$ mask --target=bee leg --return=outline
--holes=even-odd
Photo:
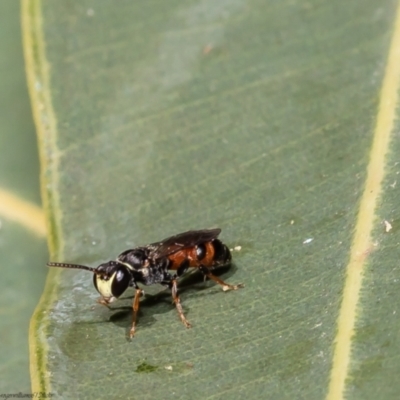
[[[218,283],[218,284],[222,286],[223,291],[234,290],[244,287],[244,284],[242,283],[236,285],[232,285],[228,284],[222,280],[211,273],[208,268],[202,265],[199,268],[202,273],[207,277]]]
[[[135,294],[132,306],[133,310],[133,314],[132,323],[129,336],[132,339],[134,335],[136,330],[136,326],[137,316],[139,309],[139,302],[140,298],[143,293],[143,290],[142,290],[137,287],[136,288]]]
[[[102,305],[106,306],[110,311],[111,309],[111,307],[109,305],[109,301],[102,297],[101,297],[99,298],[98,298],[97,302]]]
[[[169,285],[171,289],[173,301],[174,302],[180,318],[185,327],[190,329],[191,325],[187,320],[184,315],[179,296],[178,297],[177,288],[177,283],[176,279],[172,279]]]

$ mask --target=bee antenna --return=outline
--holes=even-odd
[[[59,267],[63,268],[78,269],[85,270],[96,273],[96,269],[82,265],[74,264],[59,263],[53,262],[47,263],[48,268],[49,267]]]

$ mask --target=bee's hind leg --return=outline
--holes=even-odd
[[[200,265],[199,269],[203,274],[205,276],[222,286],[223,291],[234,290],[244,287],[244,284],[242,283],[236,285],[232,285],[225,282],[216,276],[212,274],[208,268],[202,265]]]

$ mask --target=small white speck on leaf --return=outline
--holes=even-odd
[[[395,188],[397,181],[394,181],[393,183],[389,185],[390,187]]]
[[[295,221],[292,219],[290,222],[291,225],[293,225]]]
[[[303,244],[307,244],[311,243],[314,239],[315,238],[309,238],[305,240],[304,239]]]
[[[385,227],[385,231],[386,233],[390,232],[391,228],[392,230],[392,225],[386,220],[384,220]]]
[[[91,8],[89,8],[86,13],[88,15],[86,16],[92,17],[94,14],[94,10]]]
[[[173,369],[173,368],[170,364],[169,366],[165,366],[164,368],[169,371],[172,371]]]
[[[240,251],[242,247],[240,246],[235,246],[234,249],[236,251]]]

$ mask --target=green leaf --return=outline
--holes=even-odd
[[[320,399],[324,397],[372,398],[385,387],[388,398],[399,391],[398,329],[393,307],[397,300],[395,259],[396,229],[387,234],[382,228],[382,218],[396,220],[395,202],[398,186],[390,187],[392,199],[386,204],[387,183],[395,178],[370,180],[392,165],[391,174],[396,174],[395,149],[385,162],[386,147],[374,146],[382,132],[378,122],[383,109],[393,110],[398,98],[388,103],[382,85],[388,72],[390,44],[398,29],[393,22],[397,4],[391,1],[279,2],[250,1],[172,0],[165,2],[98,1],[24,2],[23,23],[31,94],[40,141],[52,260],[95,266],[130,247],[153,242],[181,231],[219,226],[223,229],[221,237],[230,247],[240,246],[242,250],[233,252],[234,264],[219,276],[231,283],[245,282],[245,289],[227,293],[195,274],[182,286],[181,299],[192,329],[183,329],[169,295],[156,286],[146,287],[147,298],[142,299],[137,334],[131,343],[125,339],[131,320],[132,291],[109,309],[95,304],[96,295],[89,272],[53,270],[32,323],[33,388],[65,398],[239,398]],[[360,258],[356,295],[347,302],[356,257]],[[385,298],[377,307],[374,287],[384,286]],[[359,245],[357,234],[368,219],[365,244]],[[385,244],[368,260],[374,242]],[[342,319],[350,323],[343,330]],[[381,157],[373,164],[375,152]]]
[[[43,264],[48,258],[44,236],[45,231],[43,214],[40,209],[39,168],[36,140],[25,79],[21,40],[19,3],[12,0],[0,1],[0,90],[0,267],[1,271],[0,288],[0,334],[1,340],[0,363],[0,394],[30,393],[28,338],[29,321],[43,289],[45,274]]]

